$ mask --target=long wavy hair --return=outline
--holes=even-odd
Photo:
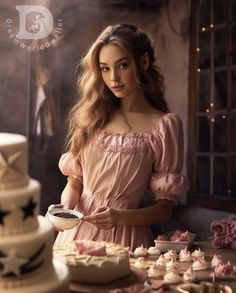
[[[69,130],[67,138],[67,148],[75,157],[79,154],[90,138],[92,138],[96,131],[103,128],[109,121],[115,112],[121,107],[121,103],[105,84],[102,78],[101,70],[99,64],[99,54],[102,47],[109,44],[116,44],[126,52],[131,59],[133,58],[135,62],[137,74],[139,81],[150,104],[157,109],[163,112],[168,112],[167,104],[164,98],[164,77],[160,74],[158,66],[154,63],[156,62],[155,53],[150,40],[146,33],[139,29],[135,25],[129,24],[120,24],[112,26],[108,26],[98,37],[89,49],[85,56],[81,60],[80,65],[82,72],[79,76],[77,86],[78,84],[79,101],[72,109],[69,116]],[[145,71],[141,68],[140,59],[146,52],[149,57],[149,68]]]

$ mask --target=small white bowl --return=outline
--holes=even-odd
[[[47,213],[47,216],[50,221],[54,226],[56,228],[59,230],[65,230],[70,229],[74,227],[80,222],[83,217],[83,214],[77,211],[69,209],[57,208],[52,208],[54,209],[50,209]],[[56,215],[54,215],[59,213],[65,213],[76,216],[76,218],[68,218]]]

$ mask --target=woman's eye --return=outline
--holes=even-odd
[[[107,67],[101,67],[101,71],[106,72],[110,69]]]
[[[118,68],[125,69],[128,67],[128,63],[122,63],[118,66],[120,67]]]

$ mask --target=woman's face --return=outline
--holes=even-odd
[[[121,98],[135,97],[137,94],[137,92],[140,88],[137,77],[136,72],[136,68],[134,60],[129,57],[122,48],[115,44],[110,44],[102,47],[100,51],[99,58],[99,62],[102,76],[103,80],[106,85],[113,93],[116,97]]]

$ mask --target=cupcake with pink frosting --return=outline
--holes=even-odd
[[[164,254],[164,258],[167,260],[172,260],[170,259],[176,260],[177,258],[177,254],[176,250],[169,250]]]
[[[222,263],[221,255],[217,255],[215,254],[212,259],[211,262],[211,264],[213,268],[218,266],[218,265]]]
[[[192,252],[192,256],[194,259],[201,258],[205,256],[205,253],[202,251],[201,251],[200,247],[199,249],[195,250]]]
[[[187,247],[186,247],[180,251],[179,256],[179,261],[182,262],[191,262],[192,260],[191,252],[189,251]]]
[[[189,282],[191,282],[196,276],[196,275],[192,267],[193,266],[189,266],[189,268],[184,272],[183,277],[184,281]]]
[[[150,268],[148,270],[148,276],[152,278],[160,278],[162,275],[162,271],[160,267],[159,265],[158,267],[158,265],[154,263],[155,264],[152,264]]]
[[[141,269],[148,269],[149,265],[147,261],[146,261],[144,257],[137,257],[139,258],[135,261],[134,266]]]
[[[208,265],[204,257],[199,258],[195,259],[192,265],[194,271],[199,271],[208,269]]]

